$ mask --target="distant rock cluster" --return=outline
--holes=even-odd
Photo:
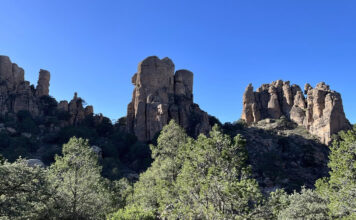
[[[155,56],[150,56],[139,63],[137,72],[132,78],[134,89],[132,99],[127,108],[126,122],[123,126],[123,130],[136,135],[139,141],[151,141],[172,118],[178,123],[192,136],[197,136],[201,133],[208,133],[211,128],[209,121],[210,117],[206,112],[202,111],[198,105],[193,102],[193,73],[187,70],[181,70],[175,71],[175,64],[168,58],[159,59]],[[243,96],[243,106],[242,119],[251,124],[267,118],[277,119],[283,116],[303,126],[312,134],[317,136],[323,144],[329,144],[332,134],[351,127],[345,115],[340,94],[332,90],[324,83],[319,83],[314,89],[307,83],[303,92],[300,87],[294,84],[290,85],[289,81],[278,80],[269,84],[264,84],[255,91],[250,83]],[[58,103],[52,98],[48,99],[51,75],[49,71],[41,69],[36,87],[24,79],[24,70],[5,56],[0,56],[0,115],[15,114],[21,111],[29,111],[33,117],[41,117],[46,115],[43,105],[43,100],[54,100],[57,112],[65,112],[68,116],[66,120],[61,122],[62,126],[75,125],[79,124],[88,116],[93,115],[93,106],[83,106],[83,100],[75,93],[73,98],[70,102],[63,100]],[[101,121],[102,116],[96,118]]]
[[[24,70],[16,64],[11,62],[8,56],[0,56],[0,114],[4,115],[8,113],[17,113],[20,111],[29,111],[33,117],[39,117],[44,115],[43,109],[41,109],[40,101],[42,97],[49,96],[50,76],[50,72],[46,70],[40,69],[37,86],[30,85],[30,81],[25,81],[24,76]],[[57,106],[58,110],[68,112],[70,116],[68,121],[65,125],[71,125],[76,124],[82,120],[87,116],[93,113],[93,107],[89,106],[83,107],[82,99],[78,98],[76,92],[72,101],[71,99],[69,105],[67,101],[61,101]]]
[[[332,90],[323,82],[319,83],[314,89],[309,84],[305,84],[304,93],[298,85],[290,85],[289,81],[278,80],[269,84],[264,84],[254,92],[252,84],[247,87],[243,96],[243,110],[241,118],[248,124],[254,123],[267,118],[277,119],[284,116],[300,125],[304,126],[310,133],[318,137],[322,143],[327,144],[331,141],[331,136],[341,130],[349,129],[351,126],[348,120],[346,119],[340,94]]]
[[[173,118],[179,124],[186,129],[189,134],[196,136],[201,133],[207,133],[210,129],[208,114],[200,109],[198,105],[193,102],[193,73],[187,70],[179,70],[175,72],[175,64],[168,58],[159,59],[157,56],[151,56],[139,63],[137,72],[132,78],[132,82],[135,86],[131,103],[128,105],[127,116],[127,131],[136,135],[139,140],[144,141],[152,140],[159,131]]]

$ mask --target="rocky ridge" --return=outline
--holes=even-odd
[[[298,85],[290,85],[289,81],[276,80],[270,84],[264,84],[254,92],[252,84],[247,87],[243,96],[243,109],[241,118],[248,124],[256,123],[261,120],[266,118],[277,119],[283,116],[304,127],[312,134],[318,137],[321,142],[325,144],[329,144],[332,136],[341,130],[349,129],[351,126],[344,113],[341,96],[338,92],[331,90],[329,86],[322,82],[313,89],[309,84],[305,84],[304,93]]]
[[[44,99],[49,96],[50,76],[50,72],[42,69],[39,72],[39,76],[37,86],[30,85],[30,82],[25,80],[24,75],[24,70],[16,64],[11,62],[10,58],[6,56],[0,56],[0,114],[3,115],[20,112],[21,111],[27,111],[34,117],[42,117],[46,115],[46,113],[42,105]],[[93,114],[93,107],[89,106],[83,107],[82,99],[78,98],[76,92],[69,105],[67,101],[61,101],[57,106],[57,110],[69,113],[70,116],[68,121],[62,122],[63,126],[75,124],[80,122],[87,116]]]
[[[136,135],[139,140],[144,141],[152,140],[159,131],[172,119],[185,128],[190,135],[195,136],[201,133],[207,133],[210,129],[208,114],[200,109],[198,105],[193,102],[193,73],[187,70],[179,70],[175,72],[175,67],[173,62],[168,58],[159,59],[157,56],[151,56],[139,63],[137,72],[132,78],[132,82],[135,87],[133,93],[132,100],[128,106],[127,115],[127,131]]]

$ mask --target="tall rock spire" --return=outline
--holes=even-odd
[[[193,73],[187,70],[178,70],[175,74],[174,69],[174,63],[168,58],[159,59],[158,57],[150,56],[139,63],[137,72],[132,78],[132,82],[135,86],[131,103],[128,105],[127,118],[127,128],[128,132],[135,134],[139,140],[144,141],[152,140],[159,131],[172,119],[173,119],[193,135],[197,135],[200,133],[205,133],[210,129],[208,115],[204,112],[200,110],[199,106],[193,103],[193,96],[192,92],[193,86]]]
[[[41,69],[39,73],[39,77],[36,89],[36,96],[39,97],[44,96],[48,96],[49,94],[50,72],[46,70]]]

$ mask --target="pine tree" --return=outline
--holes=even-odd
[[[54,208],[57,210],[58,218],[71,219],[75,220],[80,219],[104,219],[106,213],[110,212],[110,195],[100,173],[102,168],[98,165],[98,160],[96,155],[90,147],[88,141],[81,138],[72,137],[67,144],[63,145],[63,156],[56,156],[55,163],[50,166],[50,176],[51,182],[57,194],[53,196],[58,200]]]
[[[39,166],[32,167],[28,166],[27,161],[21,158],[13,163],[6,161],[0,163],[0,219],[37,219],[46,218],[48,215],[49,207],[48,207],[51,201],[51,193],[48,180],[47,179],[47,171]]]
[[[339,132],[339,139],[335,140],[331,148],[331,152],[329,156],[330,161],[328,165],[331,170],[329,178],[325,178],[318,180],[316,185],[318,190],[329,202],[328,206],[330,210],[330,214],[333,218],[356,219],[356,126],[354,126],[352,130]]]

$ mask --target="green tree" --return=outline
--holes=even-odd
[[[154,220],[156,219],[154,215],[151,211],[146,211],[139,207],[135,206],[127,206],[126,208],[120,209],[115,213],[111,215],[109,219],[112,220]]]
[[[151,145],[152,157],[154,161],[151,166],[145,173],[141,174],[139,180],[134,187],[134,192],[133,201],[137,206],[142,208],[143,210],[155,213],[162,213],[166,207],[171,205],[177,199],[177,195],[175,191],[175,186],[174,186],[176,178],[181,168],[185,149],[185,145],[190,141],[188,137],[182,128],[181,128],[172,120],[169,124],[164,127],[159,137],[158,138],[156,146]]]
[[[104,219],[106,214],[110,211],[110,196],[101,174],[101,168],[98,164],[97,156],[91,149],[87,140],[74,137],[70,139],[68,143],[63,145],[63,156],[56,156],[55,163],[50,166],[50,177],[52,184],[56,191],[56,195],[54,195],[58,201],[54,208],[58,210],[58,218],[71,219]]]
[[[339,138],[332,143],[329,159],[330,177],[318,180],[316,184],[318,191],[321,195],[329,201],[328,205],[331,217],[335,218],[352,219],[356,219],[356,126],[354,126],[352,130],[339,132]]]
[[[283,220],[288,220],[292,219],[299,220],[325,220],[329,219],[327,205],[327,201],[324,199],[313,190],[309,189],[302,188],[300,193],[295,192],[288,196],[288,204],[285,208],[280,211],[278,215],[278,219]]]
[[[210,133],[210,138],[201,134],[197,140],[190,139],[185,132],[172,120],[168,125],[163,128],[155,146],[151,145],[152,157],[154,161],[149,169],[141,175],[139,180],[134,186],[134,193],[129,205],[124,209],[118,211],[115,216],[128,216],[128,213],[154,213],[156,217],[168,219],[227,219],[248,218],[252,217],[254,208],[260,204],[262,197],[257,184],[250,176],[250,168],[246,165],[247,155],[244,141],[241,136],[236,136],[232,141],[229,135],[224,135],[216,125]]]
[[[239,134],[232,141],[229,135],[224,135],[217,126],[214,126],[209,137],[202,135],[192,144],[187,152],[181,172],[178,176],[176,185],[178,193],[178,202],[174,205],[171,216],[175,218],[204,219],[228,219],[249,218],[253,210],[260,202],[262,197],[255,179],[250,178],[250,168],[246,165],[247,155],[245,148],[245,142]]]
[[[30,167],[25,160],[20,158],[13,163],[10,163],[6,161],[0,164],[0,219],[39,219],[48,217],[49,204],[51,200],[50,196],[51,194],[48,180],[47,179],[47,171],[40,167]]]

